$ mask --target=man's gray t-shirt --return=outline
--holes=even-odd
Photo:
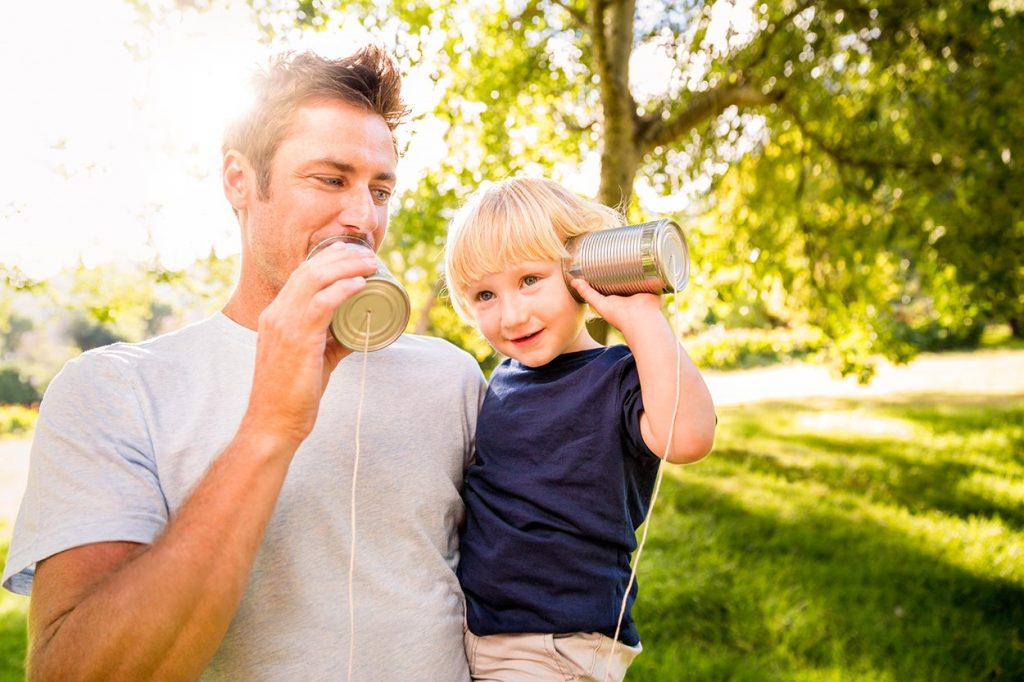
[[[28,594],[36,562],[71,547],[103,541],[152,542],[187,498],[194,485],[235,434],[247,405],[254,365],[256,334],[220,314],[173,333],[139,344],[117,344],[92,351],[67,364],[51,384],[43,400],[32,450],[28,487],[17,520],[3,577],[4,588]],[[360,440],[356,522],[354,679],[366,680],[468,680],[462,643],[463,601],[454,570],[458,560],[458,528],[464,513],[460,492],[483,390],[483,378],[473,358],[440,339],[405,335],[388,348],[368,354]],[[351,489],[363,354],[354,353],[339,363],[323,397],[315,428],[295,454],[239,609],[204,679],[271,680],[319,680],[344,678],[347,668],[349,623],[348,588]]]

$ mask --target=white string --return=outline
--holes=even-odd
[[[365,392],[366,369],[368,362],[368,349],[371,326],[371,312],[368,308],[366,316],[366,331],[363,352],[363,359],[360,384],[359,400],[357,409],[355,431],[355,452],[352,476],[350,517],[351,521],[350,530],[350,559],[348,579],[348,603],[350,632],[349,641],[348,670],[347,679],[351,682],[353,668],[355,633],[354,600],[353,582],[354,577],[356,542],[356,491],[357,477],[360,453],[360,430]]]
[[[652,514],[660,489],[663,476],[664,463],[668,457],[674,435],[675,418],[679,407],[680,393],[681,348],[677,338],[676,344],[675,397],[669,425],[664,455],[659,459],[653,491],[648,507],[642,535],[636,551],[630,576],[623,597],[610,651],[606,660],[605,669],[605,678],[606,682],[611,679],[611,665],[618,642],[622,623],[627,605],[630,591],[635,581],[637,570],[646,541],[652,518]],[[673,336],[676,337],[676,331],[679,325],[679,306],[675,305],[673,320]]]

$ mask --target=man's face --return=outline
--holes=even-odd
[[[243,239],[243,284],[254,285],[276,293],[313,247],[322,240],[342,234],[359,234],[378,250],[386,234],[389,201],[395,186],[396,155],[390,130],[382,117],[340,101],[326,101],[305,105],[297,110],[288,133],[279,146],[272,160],[268,196],[261,200],[255,188],[255,178],[241,208]]]

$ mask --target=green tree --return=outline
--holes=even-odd
[[[0,367],[0,405],[13,404],[30,405],[39,401],[40,393],[31,382],[27,379],[14,367]]]
[[[444,148],[394,217],[396,272],[415,274],[421,327],[470,344],[448,310],[432,305],[438,292],[438,256],[450,211],[480,182],[522,172],[543,173],[581,189],[583,168],[597,166],[596,197],[639,221],[661,213],[678,219],[690,234],[697,275],[684,301],[691,324],[724,319],[736,324],[813,325],[826,334],[843,371],[870,376],[873,353],[905,360],[932,328],[958,339],[974,338],[982,320],[1008,321],[1020,335],[1024,313],[1024,228],[1019,193],[1024,136],[1017,101],[1024,77],[1021,6],[1018,1],[912,0],[880,7],[863,0],[786,0],[764,4],[692,0],[524,0],[406,3],[385,0],[284,2],[261,0],[252,3],[269,36],[288,28],[329,31],[344,21],[359,21],[393,49],[406,68],[427,71],[434,83],[436,106],[423,117]],[[632,69],[667,64],[655,80]]]
[[[1024,221],[1017,192],[1024,128],[1014,112],[1022,83],[1022,20],[1013,3],[911,1],[881,9],[860,1],[779,2],[751,8],[736,2],[534,1],[437,4],[347,3],[378,23],[381,35],[401,35],[394,48],[411,63],[433,60],[434,78],[444,93],[433,115],[448,123],[448,152],[423,181],[435,216],[481,180],[534,169],[570,176],[591,154],[599,155],[599,199],[643,217],[633,191],[639,177],[663,197],[705,183],[708,193],[694,198],[688,212],[715,216],[715,222],[701,221],[700,258],[714,267],[703,280],[719,294],[716,305],[763,311],[767,296],[784,303],[771,317],[779,322],[805,321],[826,331],[844,370],[870,374],[865,358],[873,352],[904,359],[916,349],[907,326],[937,325],[965,338],[976,334],[982,319],[1007,320],[1019,334],[1024,307]],[[641,92],[631,79],[631,55],[639,49],[675,64],[662,88]],[[330,30],[329,5],[315,2],[302,4],[296,21]],[[417,237],[442,234],[443,224],[421,220]]]
[[[10,266],[0,263],[0,334],[8,341],[7,335],[16,334],[22,331],[20,327],[23,323],[17,321],[18,317],[14,312],[14,300],[21,292],[36,293],[45,291],[45,283],[31,278],[15,266]]]

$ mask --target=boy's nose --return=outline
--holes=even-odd
[[[505,329],[513,330],[528,319],[528,311],[527,307],[518,295],[513,294],[508,296],[503,297],[502,310],[502,324]]]

